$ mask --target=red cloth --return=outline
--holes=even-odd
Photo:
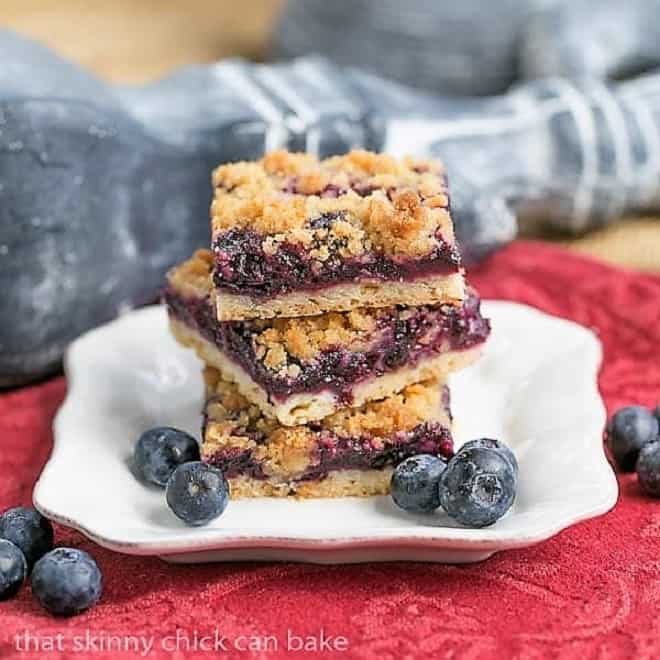
[[[600,518],[573,527],[533,548],[501,553],[479,565],[457,566],[406,563],[330,567],[282,564],[221,564],[196,567],[170,566],[155,559],[122,556],[99,548],[78,534],[58,526],[56,533],[59,544],[73,544],[94,553],[105,576],[105,594],[99,607],[71,620],[54,620],[39,609],[26,587],[16,599],[0,605],[0,656],[25,658],[135,658],[136,652],[72,652],[73,646],[118,643],[109,635],[155,637],[155,650],[147,658],[250,657],[239,651],[186,652],[186,642],[179,642],[179,653],[168,652],[172,634],[188,640],[218,630],[229,646],[243,635],[274,636],[278,652],[255,654],[259,657],[287,657],[287,632],[320,640],[320,633],[348,638],[348,650],[324,654],[349,658],[574,658],[579,659],[660,658],[660,502],[641,496],[634,475],[620,478],[622,496],[615,510]],[[610,411],[630,402],[653,406],[660,397],[660,278],[621,271],[542,244],[517,242],[471,273],[471,279],[485,297],[518,300],[594,328],[603,340],[605,360],[599,382]],[[60,379],[0,396],[0,508],[29,502],[32,486],[51,449],[50,420],[65,394],[64,380]],[[41,651],[17,651],[15,635],[28,630],[41,646]],[[49,642],[56,646],[61,633],[64,651],[46,652]]]

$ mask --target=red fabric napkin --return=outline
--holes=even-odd
[[[0,605],[0,658],[136,658],[151,642],[148,658],[266,657],[423,658],[574,658],[579,659],[660,658],[660,503],[640,494],[634,475],[620,477],[621,495],[615,510],[600,518],[573,527],[533,548],[501,553],[478,565],[457,566],[405,563],[329,567],[287,564],[221,564],[192,567],[167,565],[157,559],[128,557],[103,550],[76,533],[58,526],[57,542],[81,547],[95,555],[105,576],[105,594],[99,607],[69,621],[50,618],[33,601],[28,587],[15,599]],[[603,341],[605,360],[599,382],[610,412],[632,402],[652,406],[660,399],[660,278],[621,271],[549,246],[518,241],[472,272],[471,279],[485,297],[522,301],[593,328]],[[0,508],[29,503],[33,484],[51,449],[51,420],[66,391],[63,378],[0,396]],[[263,649],[252,654],[241,649],[250,643]],[[304,642],[307,652],[297,650]]]

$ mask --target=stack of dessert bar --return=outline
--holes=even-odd
[[[230,484],[232,497],[273,496],[327,497],[387,494],[393,468],[403,459],[422,452],[450,457],[453,450],[447,376],[475,361],[489,333],[489,323],[481,316],[479,297],[465,283],[450,215],[446,179],[439,164],[358,151],[320,161],[310,155],[277,151],[258,161],[222,165],[213,173],[212,250],[200,251],[170,272],[164,294],[175,339],[194,349],[205,364],[206,401],[202,450],[202,459],[222,469]]]

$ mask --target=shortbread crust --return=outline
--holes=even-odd
[[[348,311],[363,307],[381,308],[400,304],[408,306],[431,305],[441,303],[459,306],[465,297],[465,281],[461,272],[448,275],[440,275],[417,281],[378,281],[338,284],[323,289],[289,293],[268,299],[262,299],[217,290],[215,295],[217,316],[220,321],[262,318],[311,316],[325,313],[329,311]]]

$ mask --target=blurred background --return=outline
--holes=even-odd
[[[154,301],[168,268],[208,241],[209,171],[221,160],[257,157],[268,144],[333,153],[358,145],[440,157],[447,164],[457,229],[467,264],[518,236],[552,242],[616,265],[660,274],[660,216],[660,173],[660,0],[461,0],[460,4],[430,0],[240,0],[0,0],[0,192],[0,388],[21,385],[60,371],[62,355],[73,338],[131,308]],[[267,63],[306,56],[302,62],[278,66]],[[625,213],[646,213],[646,217],[617,217]]]
[[[531,8],[543,3],[531,0],[500,0],[496,3],[465,0],[460,8],[452,7],[452,26],[443,21],[444,36],[475,41],[465,47],[475,55],[473,61],[455,61],[451,67],[433,67],[433,45],[438,32],[428,20],[429,15],[438,20],[442,4],[418,0],[413,3],[361,0],[330,2],[326,0],[240,0],[189,0],[185,2],[163,2],[159,0],[97,0],[92,4],[82,0],[2,0],[1,25],[36,39],[103,78],[117,83],[136,84],[154,80],[179,67],[237,56],[261,62],[319,51],[343,65],[353,64],[411,84],[445,93],[495,93],[505,91],[518,73],[513,52],[517,22],[525,21]],[[660,272],[660,226],[654,218],[629,219],[576,238],[545,234],[536,237],[566,244],[569,248],[629,267]],[[469,29],[476,17],[480,16],[483,29]],[[462,77],[446,77],[446,71],[463,71]],[[608,43],[616,50],[616,31]]]

